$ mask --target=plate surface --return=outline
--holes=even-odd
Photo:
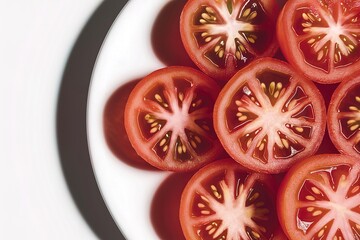
[[[154,200],[155,196],[163,182],[171,173],[158,171],[143,163],[139,163],[131,158],[128,143],[122,143],[122,137],[117,143],[115,138],[120,135],[125,135],[124,129],[118,129],[114,124],[120,123],[123,112],[124,100],[135,82],[151,72],[165,66],[159,59],[154,41],[154,32],[156,28],[155,23],[164,8],[170,2],[165,0],[131,0],[124,8],[115,21],[104,42],[95,66],[89,93],[87,123],[89,146],[93,167],[101,193],[115,221],[127,239],[160,239],[156,229],[156,219],[159,215],[154,217],[154,206],[159,205],[162,200],[158,199],[158,203]]]

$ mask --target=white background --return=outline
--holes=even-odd
[[[93,12],[101,2],[100,0],[0,0],[0,128],[0,239],[35,239],[39,240],[76,239],[97,239],[80,214],[72,198],[65,182],[59,158],[56,140],[56,130],[55,126],[57,98],[61,79],[66,62],[72,47],[81,30]]]

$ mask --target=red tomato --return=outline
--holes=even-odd
[[[237,73],[225,86],[220,93],[214,108],[214,128],[222,144],[229,155],[244,166],[253,170],[270,173],[277,173],[285,171],[296,161],[313,154],[317,151],[324,135],[326,123],[325,105],[321,94],[314,83],[298,75],[287,63],[271,58],[263,58],[255,61]]]
[[[274,235],[275,232],[281,236],[281,231],[278,230],[278,224],[275,207],[275,200],[276,190],[273,176],[259,173],[252,173],[245,171],[243,167],[231,159],[223,159],[207,165],[194,174],[183,191],[180,203],[180,221],[186,240],[224,240],[247,239],[257,240],[258,239],[284,239]]]
[[[205,73],[221,82],[225,82],[238,70],[242,68],[250,62],[258,57],[274,55],[278,47],[276,41],[275,30],[278,7],[276,0],[224,0],[220,1],[210,0],[189,0],[183,9],[180,21],[180,27],[181,37],[186,50],[196,65]]]
[[[199,167],[204,164],[217,158],[223,151],[214,131],[212,120],[213,105],[220,90],[219,86],[210,78],[198,71],[187,67],[169,67],[155,71],[140,81],[132,91],[128,99],[125,110],[125,128],[131,143],[138,155],[155,167],[165,170],[176,171],[188,171]]]
[[[360,77],[356,77],[343,82],[339,86],[334,92],[329,105],[328,114],[328,125],[330,138],[340,153],[345,153],[356,157],[360,157]]]
[[[328,84],[342,81],[355,72],[359,72],[360,68],[360,53],[359,49],[360,39],[360,2],[353,0],[298,0],[296,1],[288,1],[285,5],[278,19],[277,34],[280,47],[287,60],[298,70],[316,82]]]
[[[319,239],[353,240],[360,239],[360,163],[359,159],[344,155],[330,154],[323,155],[315,155],[294,165],[287,173],[280,187],[277,201],[279,221],[288,237],[293,240],[321,240]]]

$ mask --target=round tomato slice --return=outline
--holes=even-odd
[[[287,173],[280,187],[277,201],[279,221],[288,237],[293,240],[318,240],[322,239],[351,240],[360,239],[360,160],[347,155],[327,154],[323,155],[315,155],[294,165]]]
[[[297,69],[316,82],[328,84],[342,81],[355,72],[360,72],[360,52],[359,48],[360,40],[360,6],[359,1],[349,0],[299,0],[295,1],[287,1],[278,19],[277,35],[280,47],[287,60]]]
[[[318,149],[324,135],[326,124],[326,117],[324,99],[314,83],[299,75],[286,63],[272,58],[265,58],[254,61],[231,78],[220,93],[214,108],[214,127],[222,144],[229,155],[244,166],[253,170],[270,173],[277,173],[285,171],[296,161],[315,153]]]
[[[356,157],[360,157],[360,77],[356,77],[343,82],[340,84],[333,94],[329,105],[328,114],[328,120],[329,136],[339,152],[349,154]]]
[[[223,152],[213,128],[212,114],[213,110],[213,106],[220,89],[214,80],[199,71],[186,67],[168,67],[156,71],[147,76],[138,83],[132,91],[128,99],[125,110],[125,126],[130,142],[138,154],[145,160],[152,165],[163,170],[178,171],[185,171],[195,169],[206,163],[215,159]]]
[[[278,47],[276,41],[275,30],[278,5],[275,0],[223,0],[219,1],[213,0],[189,0],[183,9],[180,21],[180,27],[181,37],[186,50],[193,61],[202,71],[221,82],[225,82],[238,70],[242,68],[254,59],[264,56],[270,56],[274,55]]]
[[[259,173],[252,173],[245,171],[243,167],[231,159],[223,159],[207,165],[194,174],[183,191],[180,203],[180,221],[186,240],[234,240],[247,239],[251,240],[266,239],[276,239],[275,232],[280,235],[275,207],[275,199],[276,191],[275,182],[272,176]]]

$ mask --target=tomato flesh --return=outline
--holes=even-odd
[[[332,83],[342,81],[345,77],[350,75],[360,67],[360,52],[359,48],[360,40],[360,9],[357,1],[347,1],[343,0],[335,1],[325,1],[319,0],[313,1],[301,0],[299,1],[289,1],[283,9],[278,21],[278,37],[280,45],[285,57],[300,71],[315,81],[322,83]]]
[[[341,153],[349,154],[356,157],[360,156],[360,77],[356,77],[344,82],[338,86],[333,95],[329,106],[328,115],[329,134],[334,144]]]
[[[358,239],[360,235],[360,162],[355,158],[346,155],[328,154],[323,155],[315,155],[295,165],[286,175],[280,187],[277,203],[278,203],[278,214],[282,227],[290,239],[298,240],[316,239]]]
[[[186,239],[193,240],[200,239],[202,240],[225,239],[273,239],[277,228],[277,223],[274,205],[274,180],[272,176],[258,173],[253,173],[245,171],[242,167],[231,159],[224,159],[208,165],[199,170],[190,180],[183,191],[180,207],[180,221]]]
[[[222,149],[218,141],[213,128],[212,117],[213,105],[220,89],[215,82],[204,74],[188,67],[169,67],[163,69],[157,70],[141,80],[131,93],[128,100],[125,111],[125,126],[131,143],[138,154],[145,160],[154,166],[164,170],[179,171],[186,171],[200,167],[201,165],[213,160],[222,153]]]
[[[266,58],[254,62],[246,68],[240,71],[228,82],[220,93],[214,109],[214,126],[222,144],[231,157],[245,166],[253,170],[271,173],[278,173],[286,170],[297,160],[315,153],[319,146],[325,131],[326,119],[324,101],[319,92],[313,83],[296,74],[286,63],[277,60]]]
[[[275,1],[247,0],[248,1],[240,0],[214,1],[206,0],[192,0],[187,2],[182,12],[180,28],[182,38],[185,48],[194,62],[196,63],[199,68],[213,78],[221,80],[228,80],[238,69],[242,68],[254,59],[263,56],[271,56],[276,52],[275,35],[275,21],[274,12],[276,12]]]

